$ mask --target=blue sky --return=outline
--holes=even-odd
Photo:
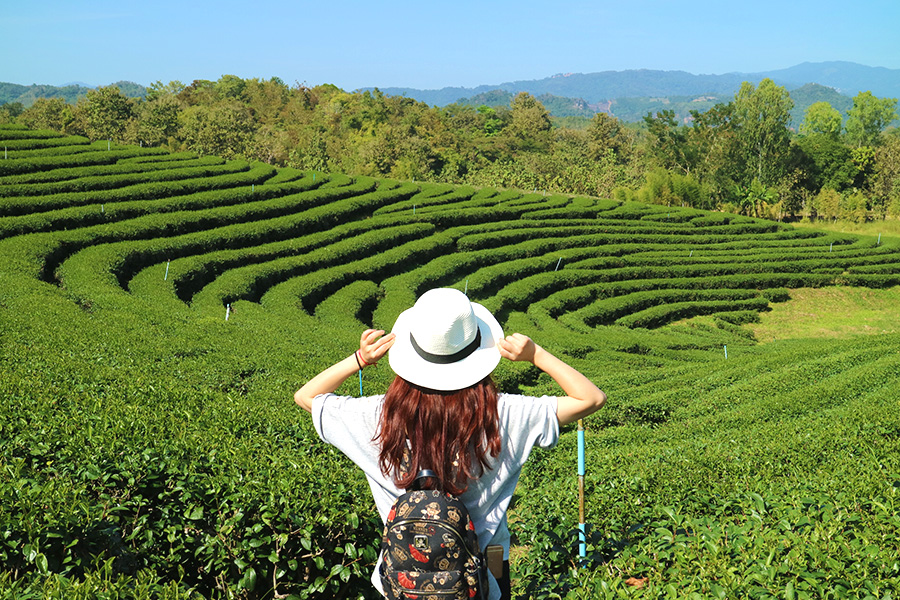
[[[555,2],[466,0],[448,3],[398,1],[387,3],[333,0],[273,2],[269,0],[218,1],[128,0],[1,0],[0,7],[0,82],[59,85],[77,81],[100,86],[124,79],[147,85],[157,81],[217,79],[224,74],[267,79],[275,75],[290,85],[332,83],[348,91],[368,86],[434,89],[449,86],[472,86],[548,77],[557,73],[639,69],[682,70],[697,74],[764,71],[789,67],[800,63],[840,60],[900,70],[900,1],[764,0],[733,2],[726,0],[619,0],[615,2],[560,0]]]

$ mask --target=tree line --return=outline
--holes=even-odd
[[[380,91],[348,93],[332,85],[290,87],[279,79],[244,79],[226,74],[217,81],[197,80],[188,85],[175,81],[150,85],[145,99],[128,98],[115,86],[97,88],[72,105],[59,98],[38,99],[31,107],[0,105],[0,120],[91,138],[265,162],[273,165],[408,180],[525,189],[720,210],[776,219],[795,218],[871,220],[900,216],[900,131],[889,126],[897,117],[897,99],[875,97],[869,92],[858,93],[845,116],[826,102],[811,104],[797,132],[788,128],[793,103],[786,89],[765,78],[757,86],[746,81],[732,99],[679,121],[672,110],[646,115],[640,124],[624,123],[606,113],[597,113],[584,128],[563,120],[555,122],[541,102],[526,92],[514,96],[507,108],[453,104],[439,109],[406,97],[384,95]]]

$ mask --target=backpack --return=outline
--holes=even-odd
[[[487,597],[487,584],[484,561],[472,521],[465,506],[459,498],[448,493],[432,489],[417,489],[420,481],[426,477],[436,481],[434,472],[425,470],[419,473],[412,487],[398,498],[389,512],[381,544],[382,560],[380,576],[386,597],[392,600],[421,599],[436,597],[460,600]]]

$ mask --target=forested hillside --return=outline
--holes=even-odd
[[[0,111],[0,118],[32,127],[102,140],[265,162],[271,165],[410,180],[576,194],[727,211],[776,219],[848,219],[863,221],[900,215],[900,131],[888,127],[897,117],[897,100],[860,92],[843,107],[832,106],[821,88],[802,88],[796,92],[810,103],[796,132],[789,128],[796,102],[786,89],[765,78],[758,86],[747,82],[728,101],[699,103],[687,119],[678,119],[673,109],[645,115],[639,128],[599,112],[581,128],[570,127],[573,118],[554,120],[540,100],[521,92],[503,106],[454,104],[441,108],[378,92],[348,93],[333,86],[289,87],[277,78],[262,80],[224,76],[217,81],[195,81],[188,86],[175,82],[150,86],[145,99],[133,100],[113,86],[91,91],[74,106],[58,98],[39,100],[23,111]]]

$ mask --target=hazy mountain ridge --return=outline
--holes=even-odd
[[[796,89],[810,83],[832,88],[849,98],[861,91],[870,91],[878,97],[900,97],[900,69],[867,66],[849,62],[834,61],[818,63],[804,63],[789,68],[756,73],[730,73],[719,75],[696,75],[682,71],[641,70],[609,71],[586,74],[579,73],[561,74],[539,80],[507,82],[496,85],[483,85],[473,88],[449,87],[438,90],[420,90],[412,88],[378,88],[385,94],[407,96],[433,105],[442,106],[456,102],[461,99],[500,89],[514,94],[523,91],[539,97],[543,94],[584,100],[590,105],[623,98],[685,97],[714,96],[733,96],[745,80],[755,84],[767,77],[788,89]]]
[[[605,112],[625,122],[640,122],[647,113],[653,114],[663,110],[673,110],[676,120],[687,123],[691,120],[691,111],[704,112],[719,103],[726,103],[734,99],[734,94],[711,94],[696,96],[667,96],[623,98],[592,104],[580,98],[571,98],[543,94],[536,97],[553,117],[583,117],[588,119],[598,112]],[[853,103],[852,98],[841,94],[832,88],[816,84],[807,84],[799,88],[788,90],[795,107],[791,111],[791,127],[796,129],[802,121],[808,107],[817,102],[824,101],[829,103],[845,117]],[[514,97],[514,93],[496,89],[470,97],[457,100],[459,104],[475,106],[508,107]]]
[[[74,83],[62,86],[45,85],[37,84],[28,85],[0,82],[0,104],[19,102],[23,104],[26,108],[31,106],[37,98],[63,98],[66,102],[74,104],[80,98],[86,95],[88,91],[96,88],[79,83]],[[116,85],[125,96],[136,98],[141,98],[146,95],[147,87],[128,81],[120,81],[109,85]]]

